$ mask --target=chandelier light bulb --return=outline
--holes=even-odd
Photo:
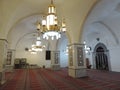
[[[42,25],[46,25],[46,20],[42,20]]]
[[[40,30],[40,26],[41,27],[40,23],[37,23],[37,30]]]

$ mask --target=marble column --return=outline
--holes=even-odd
[[[68,44],[69,54],[69,61],[68,72],[69,76],[76,78],[82,77],[86,77],[87,75],[86,68],[85,53],[84,48],[84,44],[74,43],[69,45]]]
[[[5,66],[7,58],[7,45],[8,43],[6,39],[0,39],[0,84],[4,84],[5,82]]]
[[[60,51],[51,51],[51,69],[54,70],[60,70]]]

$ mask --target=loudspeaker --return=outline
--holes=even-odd
[[[46,60],[50,60],[51,58],[51,52],[52,51],[48,50],[46,52]]]

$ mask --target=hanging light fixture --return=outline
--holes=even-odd
[[[40,33],[38,31],[38,34],[36,42],[32,42],[34,43],[32,44],[30,49],[28,50],[32,53],[30,54],[37,54],[38,51],[43,51],[43,50],[45,47],[46,46],[41,44]]]
[[[45,49],[45,45],[41,45],[41,40],[39,35],[37,38],[36,45],[34,47],[35,50],[38,51],[42,51],[43,49],[44,47]]]
[[[53,4],[53,0],[51,0],[51,3],[48,8],[48,13],[46,17],[44,16],[43,15],[43,19],[41,23],[42,23],[42,26],[39,22],[37,25],[37,30],[39,30],[42,34],[43,32],[43,38],[47,39],[51,38],[53,41],[55,37],[57,39],[61,38],[61,34],[62,32],[66,32],[66,28],[65,19],[63,19],[61,24],[59,26],[58,21],[58,19],[57,18],[55,5]]]
[[[36,44],[32,44],[31,48],[28,50],[32,53],[30,54],[37,54],[37,53],[34,47],[35,45]]]

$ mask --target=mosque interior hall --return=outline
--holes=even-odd
[[[120,90],[120,54],[120,15],[120,0],[59,0],[0,0],[0,90]]]

